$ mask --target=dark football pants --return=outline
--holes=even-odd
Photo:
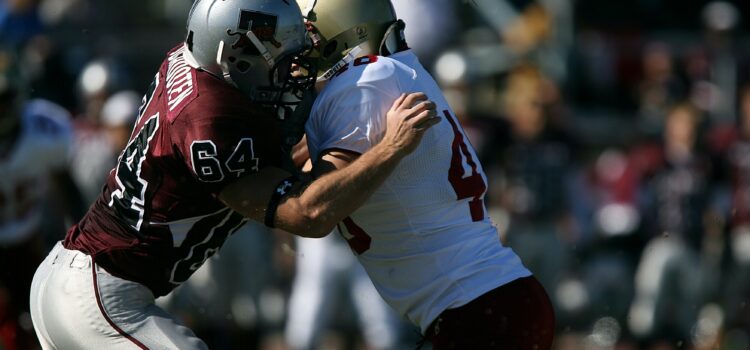
[[[435,350],[456,349],[547,350],[551,348],[554,335],[555,322],[554,311],[548,296],[541,284],[532,276],[519,279],[495,289],[460,307],[446,310],[431,324],[426,333],[426,338],[432,343]]]

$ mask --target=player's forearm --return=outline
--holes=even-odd
[[[342,220],[363,204],[391,173],[405,154],[386,144],[381,143],[365,153],[344,169],[331,172],[317,179],[311,183],[297,196],[292,196],[282,203],[278,209],[275,222],[276,226],[287,231],[307,237],[322,237],[326,235]]]

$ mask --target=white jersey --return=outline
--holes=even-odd
[[[381,140],[386,127],[386,114],[393,102],[401,93],[421,91],[437,104],[438,112],[445,119],[426,133],[419,147],[405,158],[370,199],[339,226],[384,299],[401,314],[424,330],[445,309],[458,307],[499,286],[531,274],[512,250],[501,245],[498,232],[487,216],[483,202],[487,181],[476,154],[437,85],[409,50],[387,57],[371,56],[358,59],[335,75],[316,99],[306,130],[311,159],[316,160],[326,150],[338,149],[363,153]]]
[[[25,105],[21,114],[21,127],[20,134],[7,155],[0,158],[0,220],[0,244],[4,245],[17,243],[31,236],[41,223],[43,200],[48,188],[50,173],[67,166],[71,149],[72,131],[69,114],[61,107],[45,100],[32,100]]]

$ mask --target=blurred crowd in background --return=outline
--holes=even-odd
[[[407,41],[441,85],[482,160],[490,181],[486,202],[504,243],[513,248],[546,288],[556,308],[558,331],[556,349],[750,349],[750,73],[750,2],[690,0],[393,0],[398,15],[406,21]],[[230,239],[220,253],[194,275],[188,283],[158,302],[183,320],[214,349],[409,349],[421,339],[416,329],[397,319],[378,300],[347,246],[335,234],[313,244],[251,224]],[[166,51],[182,40],[191,0],[107,1],[77,0],[0,0],[0,46],[20,56],[30,98],[42,98],[58,103],[71,112],[74,131],[70,171],[87,203],[93,202],[130,133],[143,94]],[[25,349],[16,339],[31,332],[28,317],[10,318],[0,284],[0,349]],[[48,216],[42,229],[47,249],[62,238],[70,220]]]

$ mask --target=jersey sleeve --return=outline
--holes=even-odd
[[[386,129],[386,115],[392,104],[401,93],[410,89],[413,84],[413,73],[396,65],[395,61],[379,56],[372,56],[365,60],[357,59],[352,65],[330,81],[320,94],[306,126],[306,130],[311,159],[316,162],[321,154],[327,150],[338,149],[362,154],[381,141]]]
[[[306,126],[306,130],[311,158],[315,162],[321,154],[327,150],[338,149],[362,154],[379,142],[382,138],[386,128],[386,115],[392,103],[398,96],[397,88],[385,90],[373,85],[367,84],[344,90],[335,96],[327,95],[321,96],[324,100],[314,109]]]
[[[228,114],[221,113],[191,120],[187,117],[172,135],[173,141],[182,155],[182,159],[189,170],[191,176],[212,194],[218,195],[224,187],[243,176],[257,172],[262,168],[268,166],[278,166],[280,161],[281,149],[275,137],[277,130],[267,123],[253,123],[254,118],[246,115]]]

